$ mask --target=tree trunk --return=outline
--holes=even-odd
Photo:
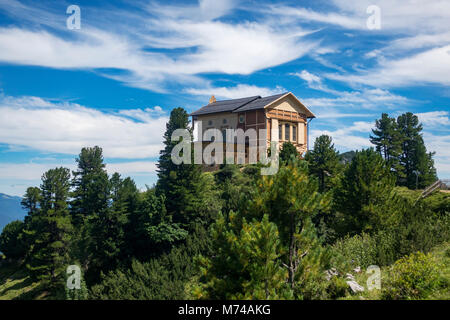
[[[289,274],[289,282],[292,289],[294,288],[294,284],[295,268],[294,264],[295,254],[295,241],[294,236],[295,232],[294,217],[294,213],[290,213],[290,235],[289,256],[289,269],[288,267]]]

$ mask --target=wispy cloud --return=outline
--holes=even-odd
[[[233,87],[212,87],[200,89],[190,88],[185,91],[190,94],[204,96],[208,96],[214,95],[218,98],[230,99],[246,97],[253,96],[268,96],[286,92],[287,90],[279,86],[273,89],[272,88],[260,87],[253,85],[240,84]]]
[[[75,32],[59,28],[58,32],[53,32],[54,24],[45,19],[41,21],[40,28],[14,27],[0,27],[0,61],[15,64],[41,66],[62,69],[84,69],[97,70],[103,75],[123,82],[131,86],[163,92],[171,83],[190,84],[202,89],[207,83],[202,78],[202,73],[250,74],[255,71],[279,65],[299,58],[318,46],[318,42],[304,39],[311,31],[305,30],[296,24],[267,21],[260,19],[238,22],[226,22],[216,19],[230,12],[236,1],[217,1],[203,0],[196,6],[183,7],[167,6],[152,3],[139,13],[135,12],[105,12],[100,16],[121,17],[114,26],[111,21],[100,18],[96,22],[92,21]],[[5,10],[18,16],[23,12],[22,18],[37,23],[37,18],[30,14],[30,6],[20,4],[20,11],[17,7],[1,6]],[[125,71],[123,73],[107,72],[108,68]]]
[[[82,147],[96,145],[103,146],[106,157],[129,159],[156,157],[162,145],[162,136],[168,117],[158,108],[137,109],[124,111],[117,113],[108,113],[71,103],[51,103],[42,99],[34,97],[19,98],[16,102],[12,97],[0,98],[0,142],[12,146],[17,146],[47,152],[76,155]]]

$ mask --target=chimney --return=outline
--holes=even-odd
[[[209,104],[211,104],[217,101],[216,100],[216,99],[214,95],[212,95],[209,101]]]

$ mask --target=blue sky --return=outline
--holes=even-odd
[[[46,170],[60,165],[75,168],[74,160],[82,146],[103,146],[109,171],[133,177],[141,189],[156,182],[155,166],[170,109],[181,106],[190,112],[206,104],[213,93],[219,100],[291,91],[317,115],[310,127],[310,143],[320,134],[331,134],[338,150],[345,151],[370,147],[369,136],[375,120],[385,111],[394,117],[406,111],[417,113],[424,126],[424,137],[428,150],[436,152],[435,159],[439,177],[450,179],[450,2],[445,0],[276,1],[203,0],[198,1],[109,1],[30,1],[0,0],[0,192],[15,195],[22,195],[27,186],[39,185],[40,176]],[[81,29],[67,29],[66,21],[70,15],[65,12],[69,5],[79,5],[81,12]]]

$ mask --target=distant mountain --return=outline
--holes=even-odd
[[[12,221],[17,220],[23,220],[26,214],[26,211],[22,209],[20,202],[21,202],[21,198],[16,196],[11,196],[4,194],[0,193],[0,232],[6,224]]]
[[[355,151],[349,151],[344,153],[343,153],[339,155],[340,161],[341,163],[345,164],[350,163],[353,159],[355,157],[356,153]]]

